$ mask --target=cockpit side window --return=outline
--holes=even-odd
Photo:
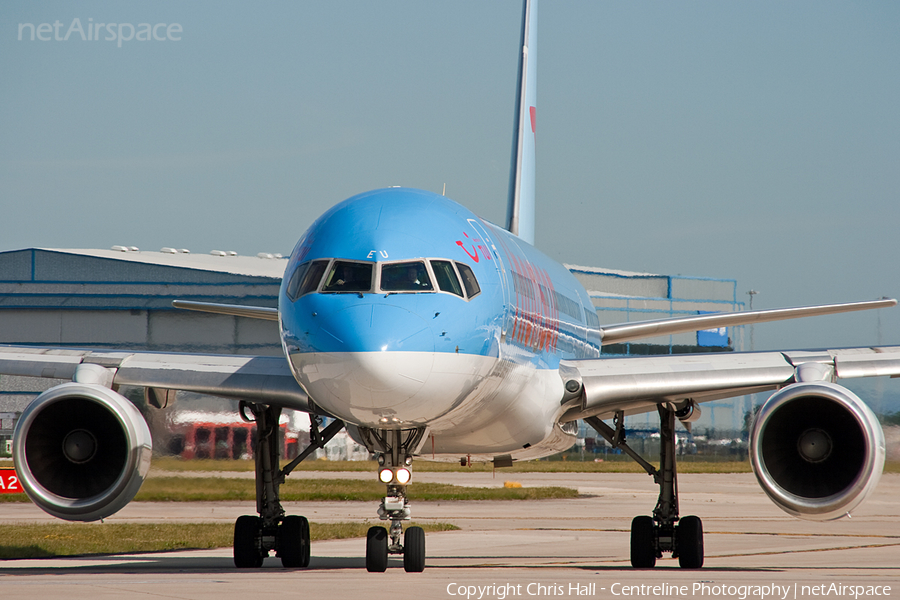
[[[327,260],[318,260],[310,262],[304,263],[296,268],[290,278],[287,290],[288,297],[293,301],[303,295],[314,291],[317,289],[329,261]]]
[[[463,297],[463,291],[453,265],[450,261],[438,260],[430,260],[431,264],[439,289],[444,292],[448,292]]]
[[[354,262],[337,260],[336,259],[322,289],[323,293],[355,293],[372,292],[373,263]]]
[[[321,281],[330,260],[325,260],[317,260],[312,262],[302,278],[297,295],[299,297],[305,294],[316,291]]]
[[[300,265],[296,268],[290,277],[286,292],[291,301],[295,301],[299,296],[299,288],[305,274],[309,267],[310,263],[307,262]]]
[[[381,268],[381,290],[388,292],[417,292],[434,290],[424,263],[418,261],[398,263],[383,264]]]
[[[456,265],[462,278],[464,287],[465,287],[468,298],[472,298],[481,292],[480,287],[474,274],[471,268],[464,264],[457,262]]]

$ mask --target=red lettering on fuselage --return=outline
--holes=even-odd
[[[546,270],[533,264],[521,254],[513,252],[502,238],[497,238],[504,252],[508,258],[511,312],[511,322],[508,326],[507,339],[520,345],[535,350],[553,351],[557,348],[560,327],[559,314],[552,278]]]
[[[463,241],[456,241],[456,244],[461,247],[472,260],[477,263],[478,263],[481,257],[488,261],[492,260],[491,253],[480,238],[471,239],[465,232],[463,234],[466,238],[468,242],[472,243],[473,247],[471,252],[465,247]]]
[[[533,349],[550,351],[555,349],[558,342],[559,325],[556,304],[552,296],[553,285],[549,273],[531,263],[522,257],[510,254],[510,264],[513,275],[515,298],[515,309],[510,338],[522,345]]]
[[[475,263],[479,262],[478,246],[473,243],[473,250],[474,254],[470,253],[468,249],[464,245],[463,241],[456,241],[456,243]],[[463,235],[469,240],[469,236],[463,231]]]

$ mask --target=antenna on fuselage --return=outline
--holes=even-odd
[[[517,92],[507,217],[507,229],[530,244],[534,244],[535,218],[535,159],[536,137],[536,82],[537,0],[524,0],[517,82]]]
[[[446,183],[443,184],[442,196],[446,196]]]

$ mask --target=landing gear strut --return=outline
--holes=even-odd
[[[278,439],[281,408],[244,402],[240,402],[240,417],[249,422],[256,422],[257,428],[254,452],[257,506],[258,516],[244,515],[236,520],[234,532],[234,563],[237,568],[257,568],[262,566],[265,557],[274,549],[285,568],[306,568],[310,560],[310,533],[306,517],[290,515],[286,516],[279,499],[279,489],[285,478],[300,462],[326,443],[343,427],[343,422],[337,419],[320,432],[318,428],[320,422],[318,417],[311,415],[310,445],[295,459],[283,468],[279,469],[280,444]],[[248,409],[252,414],[252,419],[246,415]]]
[[[406,489],[411,477],[412,454],[423,439],[425,429],[405,430],[382,430],[360,429],[367,446],[378,453],[379,480],[386,485],[386,494],[377,510],[380,520],[390,521],[390,527],[376,526],[370,528],[367,535],[366,556],[366,569],[371,572],[385,572],[389,554],[403,554],[404,568],[407,572],[423,572],[425,565],[425,536],[422,527],[408,527],[404,533],[401,522],[410,520],[410,510]]]
[[[658,470],[646,461],[625,443],[624,426],[624,412],[618,411],[614,420],[615,430],[597,417],[590,417],[584,420],[614,447],[620,448],[643,467],[659,486],[660,490],[658,500],[652,516],[638,516],[633,519],[631,527],[631,546],[630,555],[632,566],[636,568],[653,568],[663,552],[671,552],[673,558],[678,558],[680,567],[694,569],[702,567],[704,558],[702,523],[696,515],[679,518],[678,511],[675,430],[675,409],[667,404],[658,404],[660,419],[660,469]]]

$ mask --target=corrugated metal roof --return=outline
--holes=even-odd
[[[651,273],[635,272],[626,271],[600,267],[590,266],[585,266],[570,264],[563,264],[569,271],[579,271],[596,274],[606,274],[627,277],[665,277],[665,275]]]
[[[287,263],[287,258],[260,258],[256,256],[215,256],[210,254],[178,253],[174,254],[150,251],[122,251],[98,249],[71,249],[39,248],[42,250],[66,254],[124,261],[155,265],[185,268],[247,276],[266,277],[281,279]]]

